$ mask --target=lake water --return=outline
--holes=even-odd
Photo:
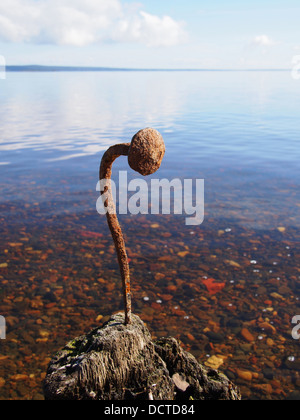
[[[105,217],[96,213],[98,170],[103,152],[113,144],[129,141],[138,130],[148,126],[158,129],[165,139],[166,153],[161,168],[153,177],[205,179],[205,219],[201,226],[185,226],[185,215],[121,215],[120,220],[125,234],[131,269],[133,309],[147,324],[154,337],[172,335],[181,340],[183,346],[204,363],[212,365],[217,355],[221,369],[239,386],[245,399],[300,399],[300,362],[299,341],[292,338],[292,317],[299,315],[300,271],[299,261],[300,203],[299,189],[300,173],[300,82],[292,78],[290,72],[136,72],[60,73],[8,73],[6,80],[0,80],[0,222],[0,315],[6,318],[6,339],[0,341],[0,399],[42,399],[42,382],[51,356],[69,340],[99,325],[112,313],[122,309],[121,283],[115,254]],[[113,176],[116,181],[120,170],[128,170],[128,177],[135,177],[123,157],[114,163]]]

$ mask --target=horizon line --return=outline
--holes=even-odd
[[[88,72],[112,71],[145,72],[190,72],[199,72],[203,71],[220,72],[252,72],[283,71],[291,71],[291,69],[278,68],[278,69],[264,68],[243,68],[239,69],[231,68],[218,69],[212,68],[167,68],[138,68],[116,67],[108,67],[79,66],[65,66],[43,65],[6,65],[6,71],[11,72],[44,72],[65,72],[69,71]]]

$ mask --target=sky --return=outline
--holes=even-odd
[[[41,65],[94,66],[131,68],[210,69],[291,69],[293,57],[300,55],[300,4],[298,0],[170,0],[0,0],[0,59],[8,65],[19,65],[36,64]]]

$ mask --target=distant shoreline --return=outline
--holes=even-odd
[[[156,69],[128,68],[99,67],[87,67],[65,66],[51,66],[29,65],[24,66],[18,65],[10,65],[6,66],[6,72],[281,72],[292,71],[289,69]]]

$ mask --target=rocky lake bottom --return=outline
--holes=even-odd
[[[299,313],[300,271],[296,263],[299,259],[299,231],[292,227],[261,230],[248,228],[209,216],[201,226],[189,227],[182,225],[182,219],[172,215],[138,216],[122,216],[121,223],[125,234],[131,272],[133,312],[139,315],[151,331],[153,338],[173,336],[203,364],[221,370],[240,388],[244,399],[300,399],[300,362],[299,341],[292,338],[292,317]],[[44,219],[46,210],[40,203],[36,202],[16,209],[13,204],[1,204],[0,211],[4,214],[19,212],[14,228],[9,217],[1,218],[1,252],[0,281],[1,313],[6,317],[7,329],[6,340],[1,340],[0,367],[0,399],[43,399],[42,384],[51,357],[70,340],[100,325],[114,313],[123,309],[121,283],[114,247],[104,216],[100,216],[93,211],[77,214],[51,215]],[[62,205],[53,200],[52,209]]]

